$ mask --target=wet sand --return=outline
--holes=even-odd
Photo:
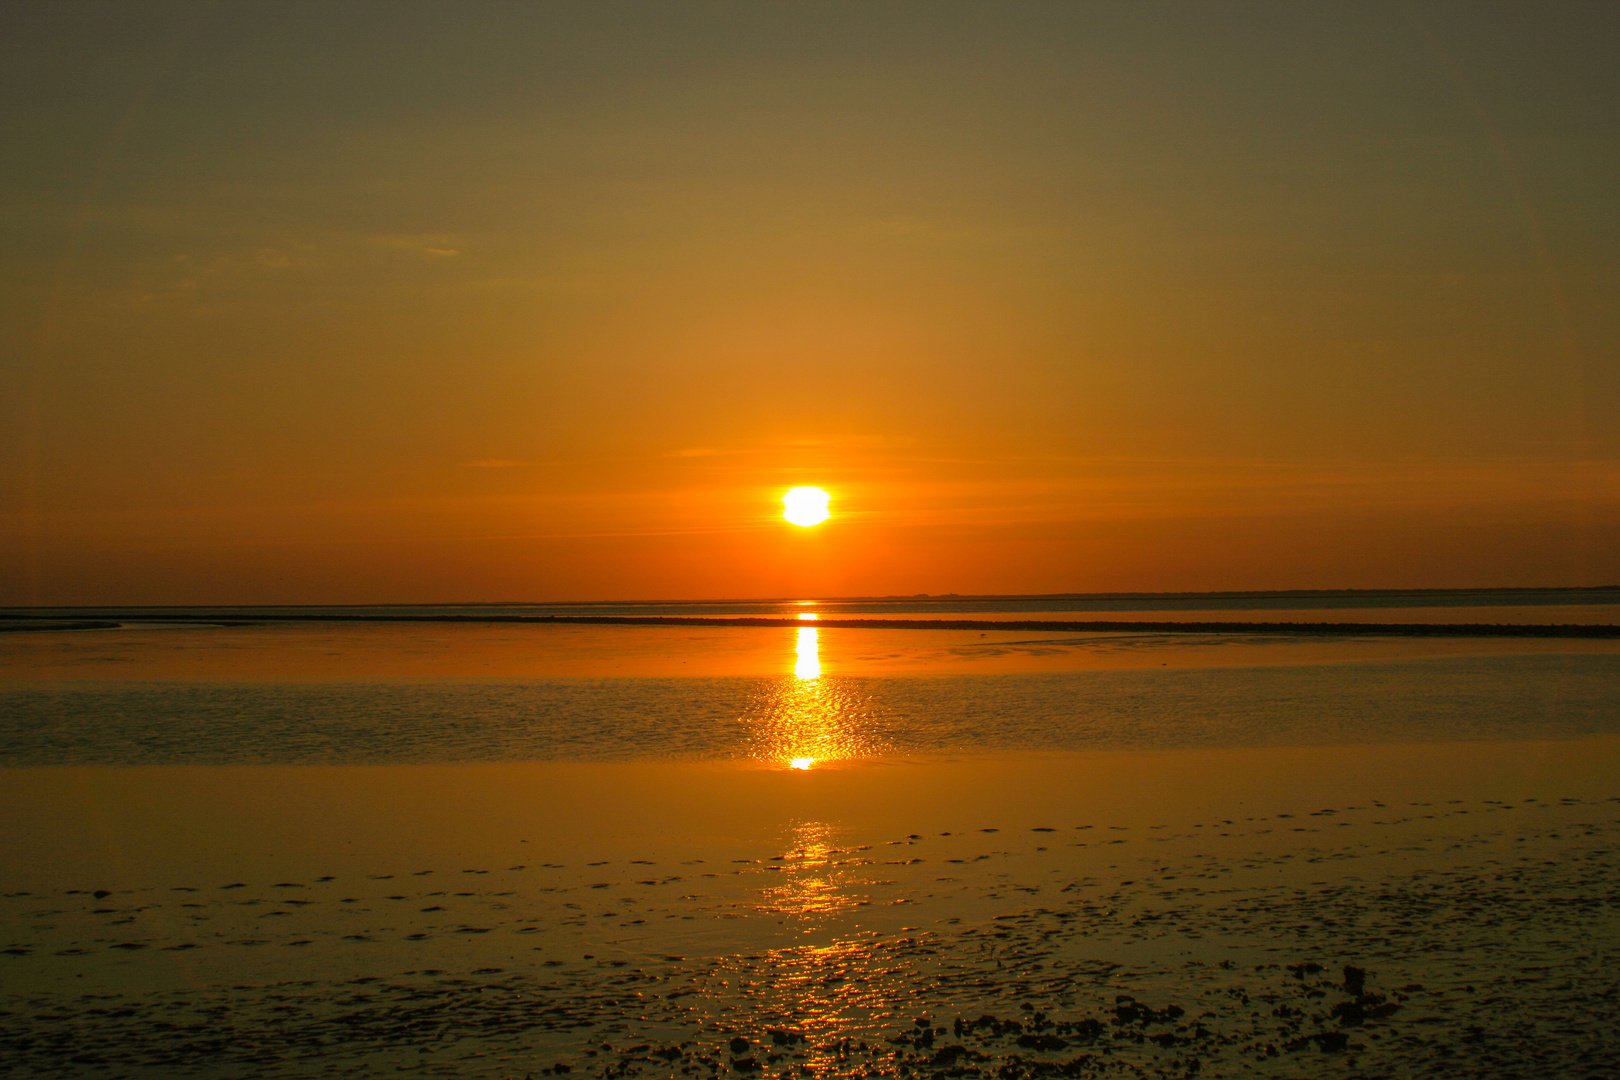
[[[854,763],[805,771],[746,764],[571,764],[262,768],[10,769],[2,792],[0,1065],[21,1076],[235,1077],[400,1074],[524,1077],[567,1069],[584,1075],[1399,1076],[1613,1076],[1620,738],[1557,741],[1026,755]]]
[[[317,625],[153,626],[9,635],[0,648],[0,679],[48,761],[92,761],[115,718],[84,703],[158,710],[121,728],[119,767],[10,767],[0,776],[0,1072],[20,1076],[168,1078],[350,1075],[589,1076],[1613,1076],[1620,750],[1603,704],[1617,641],[1475,639],[686,626]],[[512,723],[560,726],[492,698],[501,678],[537,695],[548,679],[674,679],[711,698],[724,677],[766,680],[761,706],[683,722],[736,727],[742,750],[660,762],[677,717],[640,727],[615,711],[615,733],[641,732],[631,760],[410,764],[408,687],[446,687],[451,705],[428,726],[465,723],[473,749],[500,741],[479,701]],[[1200,748],[923,752],[925,728],[944,726],[949,694],[1015,694],[986,706],[1010,730],[1053,692],[1082,694],[1053,715],[1072,728],[1133,679],[1176,716],[1106,715],[1150,739],[1226,739]],[[303,760],[352,761],[380,739],[383,764],[222,765],[208,741],[228,719],[231,748],[311,732],[288,704],[312,695],[365,702]],[[834,708],[866,678],[913,694],[927,724],[862,750],[858,716]],[[847,737],[806,769],[787,767],[824,729]],[[244,687],[242,715],[163,713],[233,698]],[[1448,741],[1447,731],[1495,732],[1495,741]],[[1249,710],[1294,724],[1245,727]],[[982,748],[1002,735],[963,727]]]

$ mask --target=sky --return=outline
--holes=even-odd
[[[1620,582],[1620,9],[1611,3],[1154,2],[419,0],[57,0],[5,7],[0,30],[0,604],[376,603],[1312,588],[1572,586]],[[834,518],[808,530],[781,521],[780,493],[798,484],[829,490]]]

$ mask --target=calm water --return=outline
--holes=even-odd
[[[120,629],[3,635],[0,649],[0,765],[301,764],[578,760],[756,759],[763,764],[826,765],[849,759],[1049,750],[1362,744],[1379,742],[1564,738],[1620,731],[1620,646],[1490,646],[1497,656],[1458,643],[1426,646],[1409,655],[1368,653],[1369,639],[1330,640],[1280,663],[1287,640],[1272,637],[1274,655],[1185,669],[1189,642],[1206,652],[1267,639],[1181,635],[1077,636],[850,630],[715,628],[642,632],[630,627],[441,627],[430,624],[277,622],[286,613],[404,614],[869,615],[1015,618],[1139,614],[1158,619],[1285,618],[1294,621],[1614,622],[1620,591],[1283,594],[1037,599],[892,598],[862,601],[307,609],[186,609],[238,625],[176,625],[158,608],[52,613],[117,619]],[[985,656],[1017,653],[1055,657],[1055,670],[986,671]]]
[[[858,1077],[912,1045],[907,1076],[937,1073],[939,1046],[917,1047],[915,1017],[929,1016],[996,1075],[1189,1075],[1183,1044],[1197,1038],[1205,1076],[1313,1076],[1345,1067],[1310,1040],[1343,1034],[1331,1009],[1359,1000],[1336,973],[1363,969],[1377,994],[1412,994],[1401,1013],[1352,1029],[1359,1076],[1454,1075],[1456,1061],[1497,1061],[1483,1076],[1586,1075],[1612,1042],[1612,923],[1620,641],[836,628],[279,622],[264,612],[218,611],[219,625],[180,624],[155,611],[118,613],[119,628],[0,634],[0,868],[0,965],[7,965],[0,1041],[39,1075],[71,1075],[91,1057],[154,1076],[316,1076],[440,1072],[507,1080],[569,1062],[578,1076],[666,1075],[726,1062],[741,1035],[766,1063]],[[1292,609],[1298,621],[1612,621],[1599,605],[1514,604]],[[1036,1011],[1104,1033],[1050,1050],[953,1031],[952,1019]],[[1179,1010],[1164,1043],[1114,1022],[1131,998]],[[648,614],[761,614],[758,605],[641,607]],[[935,604],[897,603],[858,614],[957,614]],[[790,1028],[807,1038],[784,1048],[767,1033]],[[1557,1023],[1559,1040],[1509,1025]],[[1029,613],[961,606],[981,618]],[[1205,620],[1233,607],[1179,610]]]
[[[763,762],[1041,750],[1315,745],[1490,739],[1548,739],[1620,732],[1620,656],[1460,658],[1317,666],[880,678],[659,678],[264,684],[101,682],[12,686],[0,692],[0,765],[439,763],[477,761],[759,758]]]

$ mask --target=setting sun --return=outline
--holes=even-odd
[[[0,383],[0,824],[0,953],[1,1079],[165,1061],[150,1077],[453,1074],[716,1080],[1292,1076],[1620,1079],[1616,1016],[1595,1006],[1620,994],[1620,276],[1618,200],[1620,0],[1023,0],[1019,2],[23,0],[0,15],[1,131],[0,220]]]
[[[784,519],[793,524],[803,527],[810,527],[826,521],[830,516],[829,506],[830,496],[825,490],[814,487],[795,487],[784,493],[782,497]]]

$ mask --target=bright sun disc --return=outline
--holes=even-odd
[[[822,523],[830,517],[829,506],[830,496],[825,490],[813,487],[795,487],[784,493],[782,497],[784,519],[793,524],[803,527],[809,527]]]

